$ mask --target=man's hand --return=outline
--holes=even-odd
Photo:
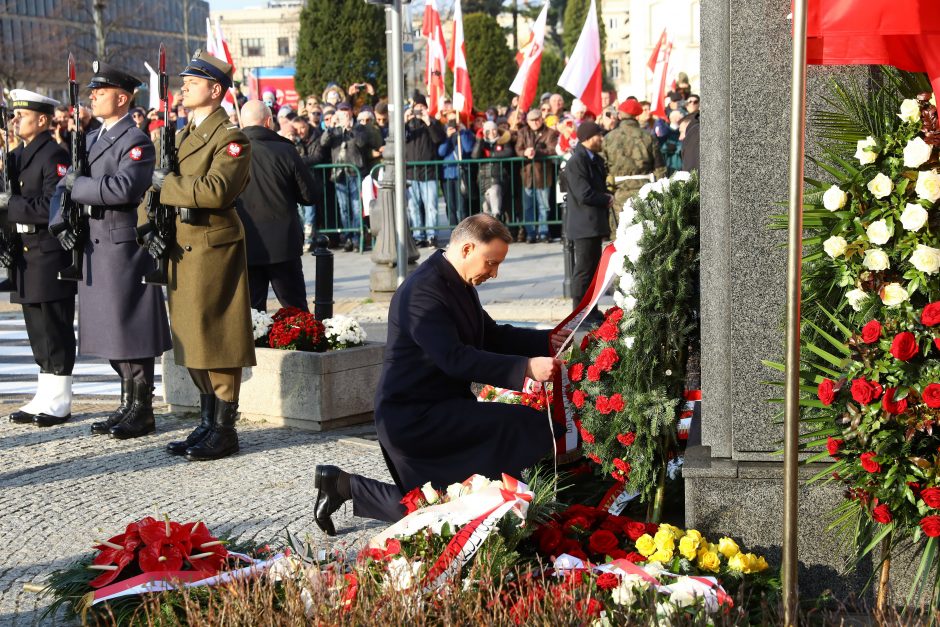
[[[9,268],[13,267],[13,257],[12,252],[9,247],[5,246],[0,246],[0,267]]]
[[[537,357],[529,359],[526,371],[526,376],[534,380],[541,382],[551,380],[554,375],[558,372],[562,362],[552,357]]]
[[[142,247],[146,249],[149,255],[154,259],[160,259],[166,251],[166,242],[154,231],[150,231],[142,236],[141,239]]]
[[[614,203],[614,197],[613,195],[609,195],[608,198],[608,208],[612,207]]]
[[[75,246],[78,239],[76,234],[70,228],[66,228],[55,234],[56,237],[62,246],[66,251],[71,251]]]
[[[64,180],[64,185],[67,191],[71,193],[73,189],[75,181],[78,177],[78,173],[74,171],[70,171],[65,175]]]
[[[2,192],[0,195],[0,211],[7,209],[11,198],[12,194],[8,192]]]
[[[170,173],[169,169],[162,168],[158,168],[153,171],[152,177],[152,185],[155,191],[159,191],[162,189],[164,182],[166,178]]]
[[[524,149],[523,156],[526,158],[530,159],[534,158],[535,154],[535,149],[531,147]]]
[[[571,330],[566,328],[561,328],[551,339],[551,351],[553,355],[557,354],[564,344],[567,339],[571,334]]]

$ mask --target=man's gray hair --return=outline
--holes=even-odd
[[[508,244],[512,242],[512,237],[507,227],[495,217],[485,214],[476,214],[466,218],[457,225],[452,232],[450,238],[451,243],[471,242],[476,243],[488,243],[495,239],[500,239]]]

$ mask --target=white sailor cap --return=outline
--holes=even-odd
[[[25,89],[14,89],[10,91],[11,105],[11,109],[24,109],[31,110],[50,115],[54,113],[55,107],[61,104],[59,101]]]

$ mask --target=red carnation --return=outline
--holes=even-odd
[[[874,521],[884,525],[892,521],[892,516],[887,504],[881,504],[874,508],[872,512],[872,517]]]
[[[616,412],[622,411],[625,407],[621,394],[617,393],[609,397],[609,405],[610,409]]]
[[[897,390],[894,388],[886,388],[882,401],[882,407],[888,414],[901,414],[905,412],[909,403],[906,398],[896,402],[894,401],[894,397]]]
[[[583,427],[580,428],[580,433],[582,437],[583,441],[589,444],[593,444],[595,442],[595,438],[593,434],[591,434],[588,430]]]
[[[631,446],[634,442],[636,437],[634,432],[629,432],[625,434],[618,434],[617,439],[622,445],[627,446]]]
[[[929,408],[940,408],[940,384],[932,383],[925,387],[921,395],[924,402]]]
[[[612,573],[607,572],[602,574],[597,577],[596,584],[599,589],[606,590],[610,590],[617,587],[619,584],[619,577]]]
[[[576,390],[572,393],[571,400],[577,409],[581,409],[585,402],[586,398],[586,394],[581,390]]]
[[[598,465],[602,464],[602,460],[595,454],[590,452],[587,456],[591,461]]]
[[[826,378],[818,385],[817,396],[822,403],[827,406],[831,405],[835,397],[834,384],[830,379]]]
[[[608,321],[615,324],[619,322],[622,318],[624,313],[622,309],[618,307],[614,306],[609,309],[605,312],[605,316]]]
[[[571,381],[581,381],[583,377],[584,371],[584,365],[581,363],[577,363],[569,368],[568,372],[568,376]]]
[[[925,535],[929,537],[936,537],[940,536],[940,516],[933,515],[924,517],[920,522],[920,525]]]
[[[624,526],[624,532],[630,540],[635,542],[637,539],[646,533],[646,527],[645,523],[633,521],[631,521]]]
[[[610,342],[616,339],[618,335],[618,333],[616,325],[609,322],[605,322],[594,331],[595,336],[602,340]]]
[[[587,377],[589,381],[596,382],[600,380],[601,370],[596,365],[592,365],[587,368]]]
[[[835,457],[839,451],[844,442],[844,439],[840,439],[832,438],[830,435],[827,439],[827,449],[830,456]]]
[[[875,381],[869,381],[863,378],[853,380],[851,389],[851,393],[854,400],[863,405],[867,405],[878,399],[881,395],[882,389],[880,385]]]
[[[616,458],[613,460],[613,464],[616,469],[625,474],[629,474],[631,469],[631,465],[627,462],[620,458]]]
[[[591,598],[587,601],[581,600],[577,601],[575,605],[576,611],[578,614],[590,616],[599,616],[604,609],[603,604],[595,598]]]
[[[619,546],[619,542],[615,534],[610,531],[601,529],[593,533],[589,538],[588,545],[592,553],[599,556],[604,556]]]
[[[921,321],[925,326],[931,327],[940,323],[940,301],[934,302],[927,305],[922,312]]]
[[[599,395],[595,403],[595,407],[599,413],[605,415],[609,414],[613,410],[610,406],[608,397],[601,395]]]
[[[583,353],[590,344],[592,339],[592,334],[586,334],[582,339],[580,346],[580,349]]]
[[[897,359],[903,361],[907,361],[914,357],[918,352],[919,348],[914,334],[908,331],[906,331],[896,335],[893,340],[890,352]]]
[[[417,487],[404,495],[400,502],[401,504],[405,505],[407,515],[417,510],[424,499],[422,491],[420,487]]]
[[[627,554],[625,559],[633,563],[639,563],[644,562],[648,559],[641,554],[637,552],[631,552]]]
[[[935,509],[940,508],[940,488],[934,487],[924,489],[920,492],[920,496],[927,506]]]
[[[876,473],[881,471],[881,465],[873,459],[877,455],[873,452],[867,452],[860,455],[861,464],[864,470],[870,473]]]
[[[882,326],[880,322],[876,320],[872,320],[865,325],[862,330],[861,337],[863,342],[870,344],[877,342],[880,339],[882,331]]]
[[[602,350],[595,361],[596,366],[601,370],[606,372],[611,370],[614,364],[616,364],[619,360],[619,356],[614,348],[608,347]]]

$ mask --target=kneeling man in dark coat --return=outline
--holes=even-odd
[[[384,365],[375,400],[375,422],[385,461],[396,484],[386,484],[328,466],[316,466],[315,480],[318,491],[315,514],[316,524],[329,535],[336,535],[331,515],[351,497],[355,515],[393,522],[404,516],[403,494],[427,482],[439,489],[477,473],[497,480],[503,472],[515,477],[554,450],[547,415],[525,406],[477,401],[471,390],[471,381],[520,390],[526,377],[547,382],[561,365],[553,356],[567,334],[556,336],[550,346],[549,332],[496,324],[482,308],[475,287],[496,276],[500,263],[505,259],[512,238],[507,228],[494,217],[482,214],[466,218],[454,229],[447,250],[434,253],[399,287],[390,304]]]

